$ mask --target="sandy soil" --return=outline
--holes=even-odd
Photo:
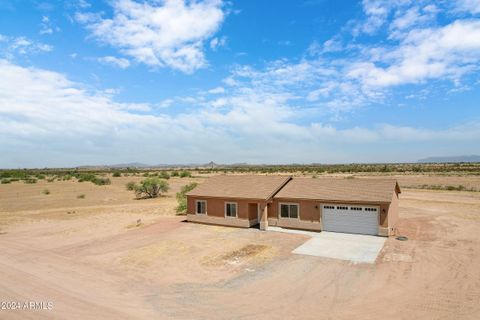
[[[185,319],[385,319],[480,319],[480,193],[415,190],[403,190],[400,203],[400,233],[410,238],[405,242],[389,238],[375,265],[357,264],[337,260],[290,254],[292,250],[307,240],[307,236],[184,223],[183,217],[174,215],[174,193],[191,180],[170,179],[172,190],[164,197],[152,200],[135,200],[132,194],[124,189],[124,184],[131,178],[113,178],[111,186],[101,187],[88,183],[66,182],[0,185],[0,301],[53,301],[53,310],[0,310],[0,319]],[[48,196],[41,192],[47,187],[52,192]],[[85,199],[77,199],[77,194],[86,194]],[[142,218],[142,224],[137,227],[136,220]]]

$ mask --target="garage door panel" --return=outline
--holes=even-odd
[[[326,231],[363,234],[376,235],[378,234],[378,207],[366,206],[338,205],[329,205],[327,204],[322,206],[323,220],[323,229]]]

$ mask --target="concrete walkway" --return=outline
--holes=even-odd
[[[268,230],[280,232],[303,234],[311,236],[312,238],[291,252],[293,253],[337,259],[346,260],[356,263],[374,263],[386,240],[386,237],[381,237],[366,235],[349,234],[329,232],[310,232],[306,231],[290,230],[279,228],[270,228]]]

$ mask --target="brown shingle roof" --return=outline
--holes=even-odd
[[[391,202],[394,190],[400,193],[400,189],[395,179],[369,179],[364,178],[346,179],[324,178],[313,179],[311,178],[294,178],[274,196],[277,198],[310,199],[327,201],[358,202],[375,202],[387,203]]]
[[[250,175],[222,175],[211,177],[191,191],[186,194],[192,196],[216,197],[233,198],[263,199],[267,200],[283,186],[292,177],[288,176],[272,176]]]

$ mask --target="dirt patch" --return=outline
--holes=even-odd
[[[208,266],[233,266],[242,265],[246,263],[250,263],[258,265],[266,262],[272,259],[274,255],[274,251],[271,246],[256,244],[248,244],[240,248],[218,256],[212,257],[208,257],[202,261],[203,265]]]
[[[125,257],[121,258],[121,263],[140,265],[149,265],[159,259],[163,256],[169,251],[169,246],[165,243],[161,243],[159,244],[155,244],[147,246],[132,250],[127,253]]]

